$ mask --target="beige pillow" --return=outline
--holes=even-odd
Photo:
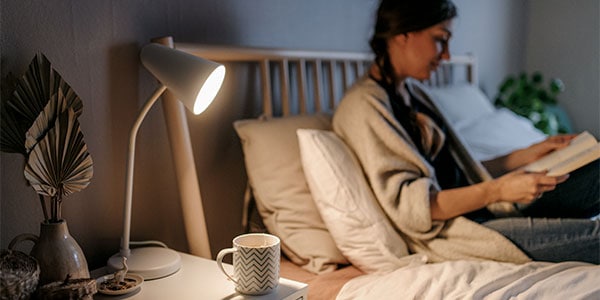
[[[304,172],[311,192],[322,217],[338,247],[351,263],[365,273],[387,273],[414,262],[421,262],[421,255],[410,256],[407,245],[386,216],[376,199],[369,186],[358,161],[354,154],[334,132],[321,130],[307,129],[301,129],[297,131]]]
[[[259,212],[269,232],[280,237],[284,254],[295,263],[314,273],[320,273],[333,270],[340,264],[347,264],[347,261],[337,248],[318,212],[307,185],[302,168],[296,130],[300,128],[323,129],[331,129],[331,114],[318,114],[276,118],[241,120],[233,124],[241,140],[243,148],[246,170]]]

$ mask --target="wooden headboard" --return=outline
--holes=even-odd
[[[213,46],[179,43],[175,47],[180,50],[211,60],[224,63],[255,63],[259,68],[262,97],[263,115],[268,116],[280,115],[285,116],[297,113],[302,114],[319,111],[332,111],[341,98],[343,91],[349,87],[356,79],[362,75],[369,66],[372,60],[372,55],[368,53],[321,51],[312,51],[277,49]],[[281,104],[280,111],[275,111]]]
[[[373,59],[372,53],[330,51],[273,49],[207,45],[184,43],[174,43],[170,37],[152,40],[206,59],[227,64],[247,64],[255,69],[259,75],[246,79],[257,81],[261,102],[261,115],[271,117],[313,113],[323,111],[333,111],[348,87],[367,70]],[[178,155],[173,155],[181,201],[184,223],[190,253],[196,255],[208,258],[212,257],[209,243],[209,239],[196,169],[189,166],[196,166],[192,149],[185,109],[169,92],[163,96],[163,106],[172,152]],[[460,80],[477,85],[476,62],[474,56],[464,56],[453,56],[452,60],[445,62],[426,84],[440,87]]]

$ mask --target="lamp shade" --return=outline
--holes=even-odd
[[[157,44],[148,44],[142,48],[140,55],[141,61],[145,68],[149,71],[165,86],[191,111],[196,115],[202,113],[210,104],[214,99],[222,84],[225,74],[225,66],[181,51]]]

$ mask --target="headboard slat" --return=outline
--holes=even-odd
[[[298,91],[299,105],[301,114],[307,113],[307,103],[308,101],[306,92],[307,88],[306,79],[306,62],[303,58],[298,61],[298,75],[297,73]]]
[[[348,60],[344,60],[341,65],[342,79],[342,84],[343,90],[346,90],[349,86],[349,79],[348,75],[349,67],[349,62]]]
[[[260,60],[261,80],[261,84],[263,100],[263,115],[268,116],[273,116],[272,97],[272,86],[271,82],[272,78],[270,70],[270,63],[268,59]]]
[[[330,60],[328,66],[329,64],[328,75],[328,80],[329,94],[328,109],[335,107],[335,100],[337,96],[335,81],[335,76],[336,62]]]
[[[290,91],[289,80],[290,76],[289,71],[289,63],[287,59],[283,59],[279,61],[280,71],[279,73],[280,77],[280,81],[281,89],[280,93],[282,109],[282,115],[287,116],[291,113],[290,106]]]
[[[322,62],[319,58],[313,62],[313,81],[315,109],[318,112],[323,111],[322,106],[322,89],[323,91],[322,82]]]
[[[210,243],[200,188],[198,181],[198,175],[195,167],[189,168],[195,165],[194,152],[193,152],[185,109],[182,103],[178,101],[174,94],[167,90],[162,96],[162,106],[172,153],[177,153],[177,155],[172,155],[174,168],[176,175],[182,213],[182,217],[185,228],[189,252],[192,254],[209,259],[212,259]],[[154,39],[151,41],[173,48],[173,38],[168,36]]]

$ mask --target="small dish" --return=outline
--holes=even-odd
[[[135,274],[126,274],[124,278],[124,282],[120,283],[115,280],[114,274],[109,274],[96,279],[97,285],[97,289],[100,293],[108,295],[121,295],[133,292],[140,288],[144,280],[142,276]]]

